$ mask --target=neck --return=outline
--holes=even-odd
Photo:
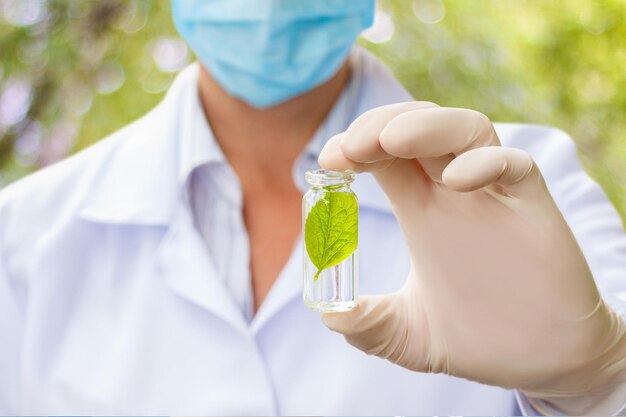
[[[330,79],[321,85],[310,91],[271,108],[263,109],[254,108],[243,101],[228,95],[212,77],[205,68],[201,67],[199,86],[200,96],[204,111],[216,139],[229,162],[241,177],[249,170],[259,174],[272,176],[284,174],[284,170],[277,168],[282,167],[290,170],[295,160],[304,149],[335,103],[349,79],[349,68],[347,60],[337,73]]]

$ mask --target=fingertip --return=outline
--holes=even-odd
[[[328,168],[327,166],[330,162],[331,164],[331,159],[332,159],[329,151],[325,148],[323,148],[319,155],[317,160],[319,165],[323,168]]]
[[[403,124],[398,122],[407,119],[406,113],[397,116],[388,123],[382,130],[379,136],[379,145],[386,154],[396,157],[406,157],[406,155],[410,153],[411,143],[404,138],[406,129],[403,129]]]
[[[341,133],[330,138],[326,143],[322,149],[318,157],[318,162],[321,167],[326,169],[337,170],[346,169],[341,167],[343,162],[345,162],[345,157],[343,157],[342,153],[339,147],[339,143],[343,134]]]
[[[501,173],[504,168],[502,159],[497,158],[499,147],[492,146],[473,149],[462,154],[453,159],[444,169],[442,173],[442,181],[445,186],[457,192],[469,192],[477,190],[491,184]]]
[[[332,326],[333,322],[335,319],[335,317],[334,317],[337,313],[324,312],[321,317],[324,324],[324,325],[332,330]]]
[[[473,191],[494,184],[504,187],[506,192],[512,195],[523,193],[525,188],[524,184],[529,182],[536,185],[542,177],[530,154],[522,150],[497,146],[488,146],[470,150],[458,156],[447,165],[442,174],[442,182],[450,189],[463,192]]]
[[[440,107],[434,105],[430,106],[411,110],[397,115],[391,119],[381,131],[379,138],[381,148],[388,154],[396,157],[409,158],[435,156],[440,156],[439,151],[432,155],[430,153],[431,149],[424,149],[424,144],[419,140],[415,140],[422,137],[431,136],[430,128],[432,127],[429,122],[433,117],[442,111]],[[418,155],[423,152],[425,155]]]
[[[442,182],[446,187],[454,191],[461,192],[468,192],[473,191],[481,187],[476,187],[473,180],[472,182],[467,175],[463,174],[462,170],[458,169],[458,167],[453,164],[449,164],[443,171],[441,176]]]
[[[362,157],[362,151],[361,149],[362,145],[362,141],[358,139],[358,134],[355,133],[355,129],[352,124],[345,133],[340,139],[338,145],[344,155],[355,161],[361,162],[365,162]]]
[[[341,312],[324,312],[322,315],[322,321],[326,327],[333,331],[344,334],[353,326],[353,319],[358,316],[359,304],[352,309],[347,311]]]
[[[334,171],[343,171],[350,170],[356,173],[378,169],[382,163],[360,163],[351,159],[345,155],[340,146],[346,132],[334,136],[329,139],[320,153],[318,157],[318,164],[323,168]]]

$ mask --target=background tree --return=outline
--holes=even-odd
[[[584,0],[472,0],[380,0],[374,28],[367,31],[360,43],[384,60],[417,99],[433,101],[443,105],[474,108],[489,115],[494,120],[536,123],[558,126],[576,138],[585,168],[599,181],[624,216],[626,212],[626,2],[619,0],[592,2]],[[149,111],[162,97],[177,72],[192,59],[186,46],[177,36],[171,20],[168,1],[138,0],[0,0],[0,186],[86,147]]]

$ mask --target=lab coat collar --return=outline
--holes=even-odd
[[[185,199],[185,181],[191,171],[200,164],[225,160],[201,110],[197,90],[199,66],[193,63],[178,76],[162,102],[150,113],[97,146],[106,146],[108,141],[117,146],[99,166],[91,191],[81,207],[80,214],[82,218],[103,223],[142,225],[170,225],[181,200]],[[329,137],[346,129],[350,121],[366,111],[376,107],[401,101],[411,101],[411,97],[393,77],[388,69],[368,52],[356,47],[351,57],[353,70],[351,84],[307,148],[306,153],[315,158]],[[389,212],[390,208],[384,195],[372,177],[360,174],[352,187],[359,197],[361,207]]]
[[[142,225],[156,225],[167,226],[172,222],[180,203],[185,197],[185,183],[191,171],[200,164],[223,161],[224,157],[217,143],[213,140],[211,131],[201,109],[197,92],[199,66],[193,63],[179,74],[162,102],[147,115],[96,146],[104,145],[108,142],[115,142],[116,148],[97,169],[99,173],[87,198],[81,206],[80,216],[85,219],[104,223]]]

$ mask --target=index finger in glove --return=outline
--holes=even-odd
[[[344,133],[340,145],[342,153],[349,159],[355,162],[364,163],[371,163],[386,159],[394,158],[382,149],[379,138],[382,132],[391,120],[404,113],[419,110],[434,108],[438,107],[436,104],[428,102],[406,102],[388,105],[376,108],[366,112],[357,118],[348,128]]]
[[[378,107],[364,113],[351,123],[347,130],[329,139],[322,150],[318,159],[321,166],[335,171],[349,170],[360,172],[366,171],[373,172],[389,166],[395,157],[388,154],[381,147],[379,137],[382,131],[393,118],[408,111],[439,107],[435,104],[428,102],[404,102]]]

